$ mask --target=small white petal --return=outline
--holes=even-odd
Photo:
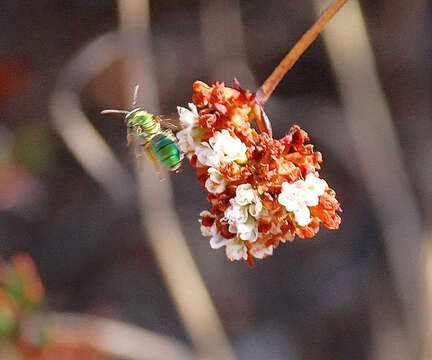
[[[196,150],[195,149],[200,143],[200,139],[202,131],[202,128],[198,127],[187,127],[177,133],[176,135],[180,149],[190,158]]]
[[[311,173],[306,176],[305,183],[305,185],[307,189],[312,191],[318,196],[323,195],[325,191],[328,186],[325,180],[318,178]]]
[[[218,168],[220,164],[220,161],[218,156],[210,146],[207,142],[201,142],[195,149],[198,161],[203,165]]]
[[[237,186],[236,193],[236,202],[240,205],[244,206],[250,204],[255,200],[256,196],[256,195],[251,185],[252,184],[247,183],[245,184],[241,184]]]
[[[221,234],[219,233],[215,235],[210,239],[210,245],[212,249],[218,249],[226,245],[228,241],[227,239],[223,238]]]
[[[232,261],[236,260],[247,259],[247,251],[246,247],[241,240],[234,238],[235,239],[228,240],[228,241],[226,245],[226,256]]]
[[[245,223],[248,219],[248,212],[247,208],[239,205],[234,201],[232,201],[230,206],[226,209],[224,214],[225,218],[229,224],[236,224]]]
[[[211,212],[207,210],[203,210],[199,215],[201,217],[210,217],[215,218],[215,215],[211,213]]]
[[[200,229],[203,236],[208,237],[216,235],[217,231],[218,231],[217,229],[216,222],[214,222],[210,227],[202,225],[201,225]]]
[[[308,206],[317,206],[319,202],[319,196],[314,192],[309,190],[302,192],[303,199],[303,203]]]
[[[249,212],[252,216],[257,217],[261,213],[262,209],[262,203],[255,189],[253,189],[251,184],[247,183],[237,186],[236,193],[235,202],[240,205],[244,206],[248,206]]]
[[[249,212],[252,216],[257,217],[259,216],[262,211],[263,207],[261,200],[258,197],[256,201],[256,202],[250,205],[249,206]]]
[[[294,211],[295,221],[301,226],[305,226],[309,224],[311,221],[310,212],[308,207],[304,207]]]
[[[285,206],[288,211],[292,211],[296,210],[299,206],[298,204],[299,202],[297,194],[293,192],[283,191],[285,192],[280,193],[278,197],[278,199],[279,203]]]
[[[215,168],[209,168],[208,171],[209,176],[213,182],[217,183],[221,183],[225,181],[223,174],[217,169]]]
[[[214,134],[214,136],[209,139],[209,144],[214,150],[218,156],[220,161],[229,162],[236,161],[240,163],[243,163],[247,161],[247,157],[246,153],[247,147],[240,139],[232,137],[229,132],[225,128],[223,130]]]
[[[237,224],[237,233],[240,239],[244,240],[245,241],[254,242],[257,240],[258,236],[258,229],[256,221],[255,221],[251,218],[250,217],[246,223]]]
[[[327,185],[323,180],[317,178],[312,174],[308,174],[307,181],[299,180],[291,184],[284,182],[282,185],[282,192],[278,195],[278,200],[289,212],[295,212],[308,206],[316,206],[319,202],[319,197],[324,191]]]
[[[250,250],[251,254],[256,258],[263,259],[266,255],[269,256],[273,254],[273,246],[268,246],[267,248],[264,244],[256,242],[251,246]]]
[[[193,103],[188,103],[188,106],[190,110],[191,110],[194,115],[198,116],[198,111],[196,105]]]
[[[206,226],[202,225],[202,219],[200,219],[199,222],[201,225],[200,229],[203,236],[214,236],[218,232],[216,222],[215,220],[211,226]],[[213,214],[206,210],[205,210],[200,213],[201,218],[202,217],[208,217],[215,218],[215,216]]]
[[[229,232],[235,234],[237,233],[237,225],[235,224],[230,224],[228,228]]]
[[[180,148],[184,153],[188,153],[189,152],[194,151],[195,146],[189,129],[183,129],[176,134],[178,140],[178,144]]]
[[[208,171],[209,175],[210,175],[205,184],[206,189],[211,193],[215,193],[216,194],[221,193],[225,190],[226,186],[226,182],[222,173],[220,173],[217,169],[213,168],[209,168]]]
[[[177,109],[179,117],[180,122],[183,128],[191,127],[197,125],[198,123],[198,115],[197,110],[195,106],[191,107],[191,104],[189,104],[190,110],[186,108],[178,106]]]

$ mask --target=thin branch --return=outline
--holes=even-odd
[[[285,75],[294,65],[300,57],[316,38],[325,27],[327,24],[347,1],[348,0],[334,0],[322,14],[312,27],[307,31],[288,53],[262,85],[257,92],[257,96],[258,102],[262,105],[266,102],[276,87]]]

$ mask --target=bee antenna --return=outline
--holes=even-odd
[[[132,106],[135,106],[137,103],[138,94],[140,86],[137,84],[134,89],[133,98]]]
[[[116,110],[112,109],[109,109],[101,111],[101,114],[110,114],[114,113],[127,114],[129,113],[129,111],[123,110]]]

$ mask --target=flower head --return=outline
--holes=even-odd
[[[243,206],[242,206],[235,201],[230,201],[231,205],[226,209],[224,213],[226,221],[231,225],[235,224],[244,223],[248,220],[248,216],[249,216],[247,207]]]
[[[285,206],[286,210],[294,213],[295,221],[301,226],[305,226],[311,222],[309,207],[312,206],[317,206],[319,203],[319,196],[323,195],[327,187],[327,183],[323,180],[316,177],[311,173],[307,175],[305,180],[298,180],[291,184],[287,182],[282,183],[282,192],[279,194],[278,199],[279,203]]]
[[[239,205],[243,206],[251,204],[258,199],[256,192],[252,188],[251,184],[247,183],[243,184],[241,184],[237,186],[236,191],[236,195],[235,200]]]
[[[214,136],[209,139],[209,143],[214,151],[217,155],[220,161],[228,162],[232,162],[234,161],[240,164],[244,164],[247,160],[246,151],[247,150],[246,146],[240,139],[232,137],[229,132],[225,128],[223,130],[214,134]]]
[[[243,241],[237,238],[234,238],[226,242],[226,255],[231,261],[238,260],[246,260],[248,257],[248,252],[246,247]]]
[[[274,139],[265,133],[259,133],[250,125],[260,108],[255,99],[255,95],[238,87],[231,88],[222,83],[216,83],[211,86],[197,80],[194,84],[193,104],[189,104],[189,109],[179,107],[179,115],[184,129],[177,134],[180,146],[187,155],[192,166],[197,168],[198,180],[209,193],[210,211],[201,212],[201,230],[203,235],[210,237],[210,246],[215,249],[225,246],[227,257],[231,260],[246,260],[251,264],[253,258],[261,259],[273,254],[274,249],[282,242],[292,241],[296,235],[302,238],[315,236],[321,224],[330,229],[337,229],[341,220],[337,213],[340,209],[335,193],[318,174],[322,160],[321,154],[313,150],[313,145],[306,143],[309,139],[308,134],[296,125],[292,126],[288,134],[280,140]]]
[[[206,166],[210,167],[219,168],[220,164],[220,159],[219,157],[214,151],[211,147],[209,143],[204,142],[200,144],[195,148],[196,157],[197,156],[198,163],[202,166]]]

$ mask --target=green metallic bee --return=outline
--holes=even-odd
[[[154,116],[141,108],[136,108],[131,111],[119,110],[105,110],[100,113],[104,114],[117,113],[125,114],[125,119],[127,127],[127,132],[128,146],[136,136],[144,142],[140,146],[145,149],[149,159],[155,167],[157,172],[160,174],[159,163],[161,163],[171,171],[176,171],[180,168],[184,155],[179,148],[177,140],[172,130],[180,130],[181,127],[175,117]]]

